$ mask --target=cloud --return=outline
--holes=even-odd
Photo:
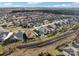
[[[58,3],[52,4],[54,3],[53,1],[51,5],[50,3],[38,2],[32,2],[20,3],[7,2],[4,3],[0,3],[0,6],[5,7],[32,7],[30,6],[37,7],[67,7],[65,8],[69,7],[70,8],[75,7],[73,8],[79,7],[79,2],[72,2],[66,3],[64,2],[60,4],[60,2]]]
[[[71,4],[77,4],[75,5],[79,4],[79,2],[74,2]]]
[[[69,8],[75,7],[79,7],[79,2],[74,2],[70,3],[66,3],[55,5],[51,6],[54,7],[71,7]]]
[[[13,5],[13,7],[22,7],[24,6],[18,5]]]
[[[27,2],[27,4],[39,4],[43,2],[41,2]]]
[[[2,5],[13,5],[13,3],[11,3],[7,2],[9,3],[5,3]]]
[[[70,5],[66,4],[61,4],[57,5],[53,5],[52,7],[68,7]]]

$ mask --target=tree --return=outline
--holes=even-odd
[[[6,28],[8,26],[6,25],[2,25],[3,28]]]
[[[53,36],[57,34],[58,30],[55,30],[51,32],[48,34],[48,37]]]
[[[73,30],[77,30],[79,27],[79,25],[75,25],[72,29]]]

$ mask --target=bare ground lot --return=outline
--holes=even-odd
[[[11,43],[11,44],[5,46],[5,50],[7,50],[7,52],[12,50],[14,50],[10,53],[5,54],[8,56],[37,56],[39,53],[44,52],[48,52],[52,54],[53,55],[58,55],[62,53],[57,50],[53,48],[57,47],[57,46],[62,44],[65,43],[72,41],[73,41],[76,36],[73,32],[73,34],[62,36],[59,38],[57,38],[53,40],[54,39],[43,41],[44,42],[34,43],[27,44],[29,43],[23,43],[20,41],[15,43]]]

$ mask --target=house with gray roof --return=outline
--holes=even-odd
[[[44,35],[48,33],[48,29],[45,27],[41,27],[37,30],[39,35]]]
[[[67,47],[63,49],[62,53],[66,56],[78,56],[79,55],[79,51],[74,47],[70,46],[72,47]]]

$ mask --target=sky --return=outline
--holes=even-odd
[[[79,8],[79,2],[0,2],[0,7],[63,7],[68,8],[66,7],[71,8]]]

